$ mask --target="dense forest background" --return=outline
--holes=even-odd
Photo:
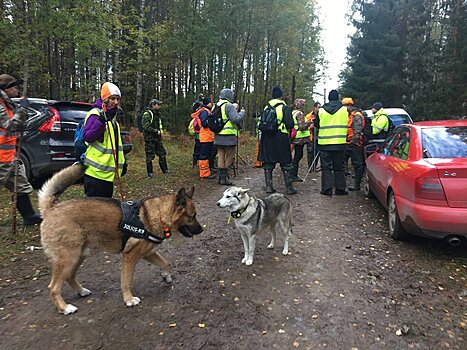
[[[163,112],[169,121],[169,130],[176,132],[185,131],[193,100],[201,93],[216,99],[221,88],[229,87],[234,90],[236,99],[248,110],[245,128],[251,130],[254,116],[262,109],[274,85],[281,84],[288,104],[296,97],[306,98],[310,109],[317,84],[326,76],[326,63],[320,37],[321,27],[336,25],[331,13],[323,20],[314,0],[234,0],[0,0],[0,72],[28,79],[29,96],[63,100],[94,101],[103,81],[114,81],[123,93],[122,104],[128,125],[132,123],[134,116],[142,112],[150,99],[155,97],[164,101]],[[381,101],[386,106],[403,106],[417,119],[435,119],[466,116],[467,105],[467,0],[348,0],[353,4],[348,18],[357,29],[348,48],[348,58],[341,74],[341,95],[352,96],[359,107],[368,108],[374,101]]]
[[[155,97],[164,101],[164,114],[168,117],[170,129],[176,132],[185,131],[193,100],[200,93],[216,98],[223,87],[233,88],[236,98],[248,111],[247,127],[252,124],[252,119],[270,97],[272,86],[281,85],[289,103],[297,96],[311,98],[313,90],[319,78],[318,67],[323,63],[316,9],[313,1],[297,0],[286,2],[275,0],[155,0],[0,0],[0,70],[16,76],[28,77],[29,96],[56,99],[94,101],[101,82],[114,81],[122,91],[122,106],[128,117],[127,123],[144,109],[150,99]]]
[[[369,107],[374,101],[380,101],[386,106],[402,106],[418,120],[425,119],[443,119],[467,115],[467,0],[354,0],[351,20],[356,29],[348,49],[347,67],[341,74],[342,83],[341,93],[353,96],[359,105]]]

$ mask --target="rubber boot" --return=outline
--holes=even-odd
[[[222,185],[227,185],[229,186],[234,184],[228,179],[228,169],[219,169],[220,182],[218,182]]]
[[[293,170],[291,171],[292,173],[292,179],[291,177],[292,182],[303,182],[303,178],[302,180],[298,175],[298,164],[293,164]]]
[[[152,161],[148,161],[147,163],[146,161],[147,173],[148,177],[152,178],[154,176],[153,167]]]
[[[273,187],[273,176],[272,178],[273,169],[264,169],[265,173],[266,191],[266,193],[275,193],[276,191]]]
[[[165,158],[161,160],[159,160],[159,165],[161,169],[161,171],[165,174],[171,173],[171,172],[168,168],[166,159]]]
[[[28,194],[19,194],[17,197],[17,203],[16,205],[18,210],[23,218],[23,222],[25,226],[29,226],[41,223],[42,219],[39,213],[35,213],[31,203],[30,198]]]
[[[285,192],[289,195],[292,195],[297,193],[298,192],[294,189],[292,181],[292,171],[283,171],[285,184],[286,186],[287,192]]]

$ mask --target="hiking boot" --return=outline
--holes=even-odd
[[[328,189],[326,190],[322,190],[321,189],[320,194],[323,195],[327,196],[332,197],[332,189]]]
[[[348,191],[339,189],[336,189],[335,192],[336,195],[348,195]]]
[[[31,203],[30,198],[28,194],[19,194],[17,197],[17,201],[16,205],[18,210],[23,218],[23,223],[25,226],[29,226],[42,223],[42,219],[39,213],[35,213]]]
[[[273,169],[265,169],[265,175],[266,189],[266,193],[275,193],[276,191],[273,186],[273,179],[272,175]]]
[[[219,169],[219,174],[220,178],[219,183],[222,185],[227,185],[229,186],[234,184],[228,179],[228,169]]]
[[[287,191],[285,192],[289,195],[292,195],[297,193],[296,189],[293,187],[292,180],[292,172],[290,171],[283,171],[284,179]]]

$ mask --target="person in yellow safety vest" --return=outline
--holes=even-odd
[[[83,140],[88,144],[83,161],[85,167],[84,184],[84,190],[87,197],[104,197],[111,198],[113,194],[113,183],[118,170],[118,176],[125,175],[127,166],[124,158],[122,142],[120,132],[120,126],[117,120],[121,95],[119,88],[113,83],[107,82],[102,85],[101,92],[101,97],[102,103],[98,100],[94,105],[95,107],[88,112],[85,118],[85,123],[83,133]]]
[[[365,121],[360,109],[354,107],[354,103],[352,98],[348,97],[342,100],[342,104],[347,107],[349,114],[348,123],[347,140],[345,164],[347,165],[349,157],[351,159],[352,167],[354,171],[354,185],[349,187],[349,191],[359,191],[362,178],[364,171],[363,142],[363,130],[365,123]]]
[[[264,107],[265,111],[270,106],[274,107],[277,120],[277,131],[266,131],[261,133],[259,154],[257,159],[264,162],[263,168],[265,173],[266,193],[273,193],[276,191],[273,186],[273,171],[277,163],[279,163],[283,173],[287,194],[291,195],[297,192],[293,186],[292,179],[293,164],[290,149],[290,138],[289,134],[294,125],[291,110],[282,98],[283,93],[279,86],[275,86],[272,91],[272,99],[268,102],[268,106]]]
[[[234,94],[232,90],[228,88],[221,89],[219,96],[219,101],[213,106],[213,112],[215,108],[221,108],[222,118],[225,124],[222,130],[214,135],[214,145],[218,151],[219,184],[224,185],[232,185],[232,183],[229,179],[228,170],[233,164],[235,159],[235,152],[238,142],[238,138],[240,125],[245,115],[245,110],[243,107],[240,112],[237,112],[237,104],[233,104]]]
[[[384,139],[388,136],[389,124],[388,114],[385,111],[381,102],[377,102],[373,104],[372,109],[373,114],[372,125],[371,123],[372,129],[373,139]]]
[[[0,186],[5,187],[12,192],[14,191],[15,174],[15,160],[17,155],[17,142],[19,139],[17,133],[23,126],[28,117],[27,108],[30,102],[25,98],[21,99],[20,108],[10,99],[18,96],[23,81],[15,78],[7,74],[1,74],[0,77]],[[16,181],[17,200],[16,206],[22,217],[25,226],[37,224],[42,221],[40,214],[35,212],[32,206],[29,195],[33,189],[26,176],[24,165],[20,161]]]
[[[167,153],[163,143],[162,136],[163,132],[162,115],[160,111],[162,102],[157,99],[152,99],[149,103],[149,108],[144,113],[142,117],[142,126],[145,145],[146,165],[148,177],[152,178],[154,175],[153,166],[152,162],[157,154],[159,161],[159,165],[162,173],[167,174],[172,172],[168,169],[167,160]]]
[[[339,94],[337,90],[331,90],[328,96],[329,102],[324,104],[319,110],[317,118],[314,119],[314,124],[318,131],[318,146],[320,154],[320,160],[322,172],[321,183],[321,195],[332,196],[334,186],[336,195],[347,195],[346,187],[345,168],[345,157],[348,117],[349,115],[347,108],[339,101]]]
[[[294,109],[292,112],[294,123],[295,137],[292,138],[292,143],[294,148],[293,165],[292,178],[292,182],[304,182],[298,175],[299,165],[300,160],[303,158],[303,154],[304,146],[310,143],[310,132],[309,127],[313,124],[312,121],[305,121],[304,111],[306,102],[306,100],[298,98],[294,102]]]

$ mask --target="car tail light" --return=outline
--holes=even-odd
[[[439,178],[429,177],[421,177],[416,179],[415,186],[415,197],[423,199],[436,200],[442,200],[446,201],[446,199],[443,187]]]
[[[61,120],[58,111],[54,108],[49,106],[49,110],[52,115],[52,117],[40,126],[38,129],[41,132],[61,132]]]

